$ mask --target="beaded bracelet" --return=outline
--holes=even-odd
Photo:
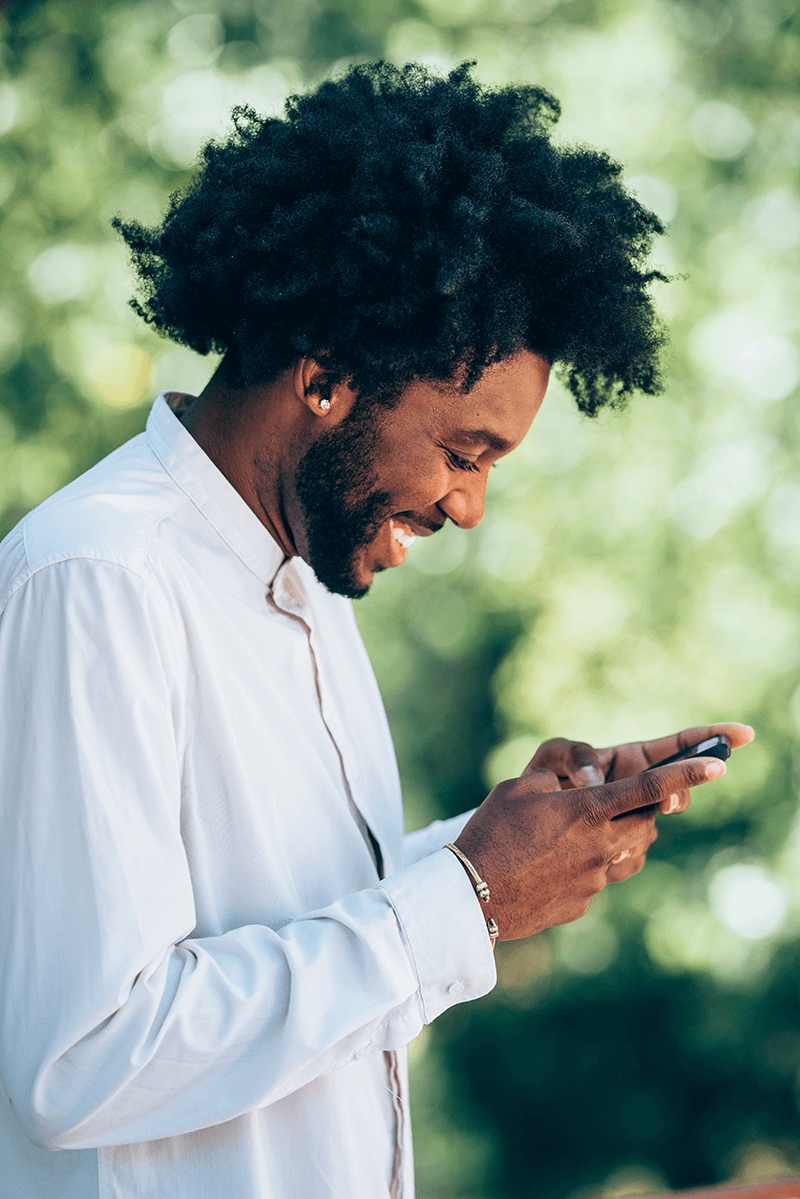
[[[448,843],[442,847],[454,853],[464,866],[471,878],[476,892],[480,900],[484,903],[488,903],[490,899],[490,890],[488,884],[481,878],[472,864],[459,848],[452,844]],[[487,921],[487,929],[491,942],[493,950],[499,934],[499,929],[494,918],[489,917]]]

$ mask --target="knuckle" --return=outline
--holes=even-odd
[[[563,751],[569,744],[564,738],[551,738],[541,744],[537,752],[536,757],[540,755],[551,757]]]
[[[557,775],[550,769],[546,767],[536,767],[528,772],[525,777],[525,781],[527,785],[524,789],[525,793],[529,791],[533,783],[536,791],[547,792],[559,790],[559,784]]]
[[[572,799],[575,817],[583,822],[593,829],[599,828],[607,822],[607,816],[599,799],[596,788],[588,787],[572,791]]]
[[[531,768],[518,778],[506,780],[495,787],[491,795],[497,795],[504,803],[515,804],[528,800],[532,800],[541,795],[558,791],[559,787],[557,776],[551,771],[545,768]]]
[[[508,793],[513,784],[516,780],[504,780],[497,784],[489,793],[483,803],[494,805],[508,798]]]
[[[665,787],[664,783],[657,774],[649,772],[644,772],[636,777],[637,785],[644,802],[643,806],[659,802],[663,798]]]
[[[579,742],[572,742],[570,745],[570,756],[573,762],[578,765],[593,765],[597,757],[595,749],[587,743]]]

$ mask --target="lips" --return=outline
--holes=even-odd
[[[389,559],[387,565],[393,567],[401,565],[405,560],[408,548],[416,539],[416,532],[403,521],[401,521],[396,517],[391,517],[387,523],[389,530]]]
[[[395,515],[392,519],[395,525],[399,525],[410,531],[414,536],[421,537],[427,537],[439,531],[443,526],[444,522],[436,523],[430,523],[420,518],[412,518],[408,513],[401,513]]]
[[[438,530],[441,526],[421,522],[419,518],[411,519],[405,514],[395,514],[387,520],[384,526],[385,531],[379,543],[382,547],[378,560],[380,570],[401,565],[405,560],[409,547],[420,537],[428,537]]]

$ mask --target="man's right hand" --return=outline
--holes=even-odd
[[[608,880],[606,871],[612,858],[634,845],[654,839],[654,811],[642,813],[635,810],[662,803],[673,795],[726,773],[724,762],[710,758],[696,758],[661,767],[602,785],[561,790],[558,777],[548,769],[534,769],[518,778],[499,783],[473,815],[455,842],[490,887],[491,897],[485,913],[496,920],[501,941],[530,936],[550,926],[571,922],[586,913],[592,896],[602,890]]]

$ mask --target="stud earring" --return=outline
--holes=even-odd
[[[318,408],[323,411],[328,411],[331,406],[330,400],[323,397],[318,402]]]

